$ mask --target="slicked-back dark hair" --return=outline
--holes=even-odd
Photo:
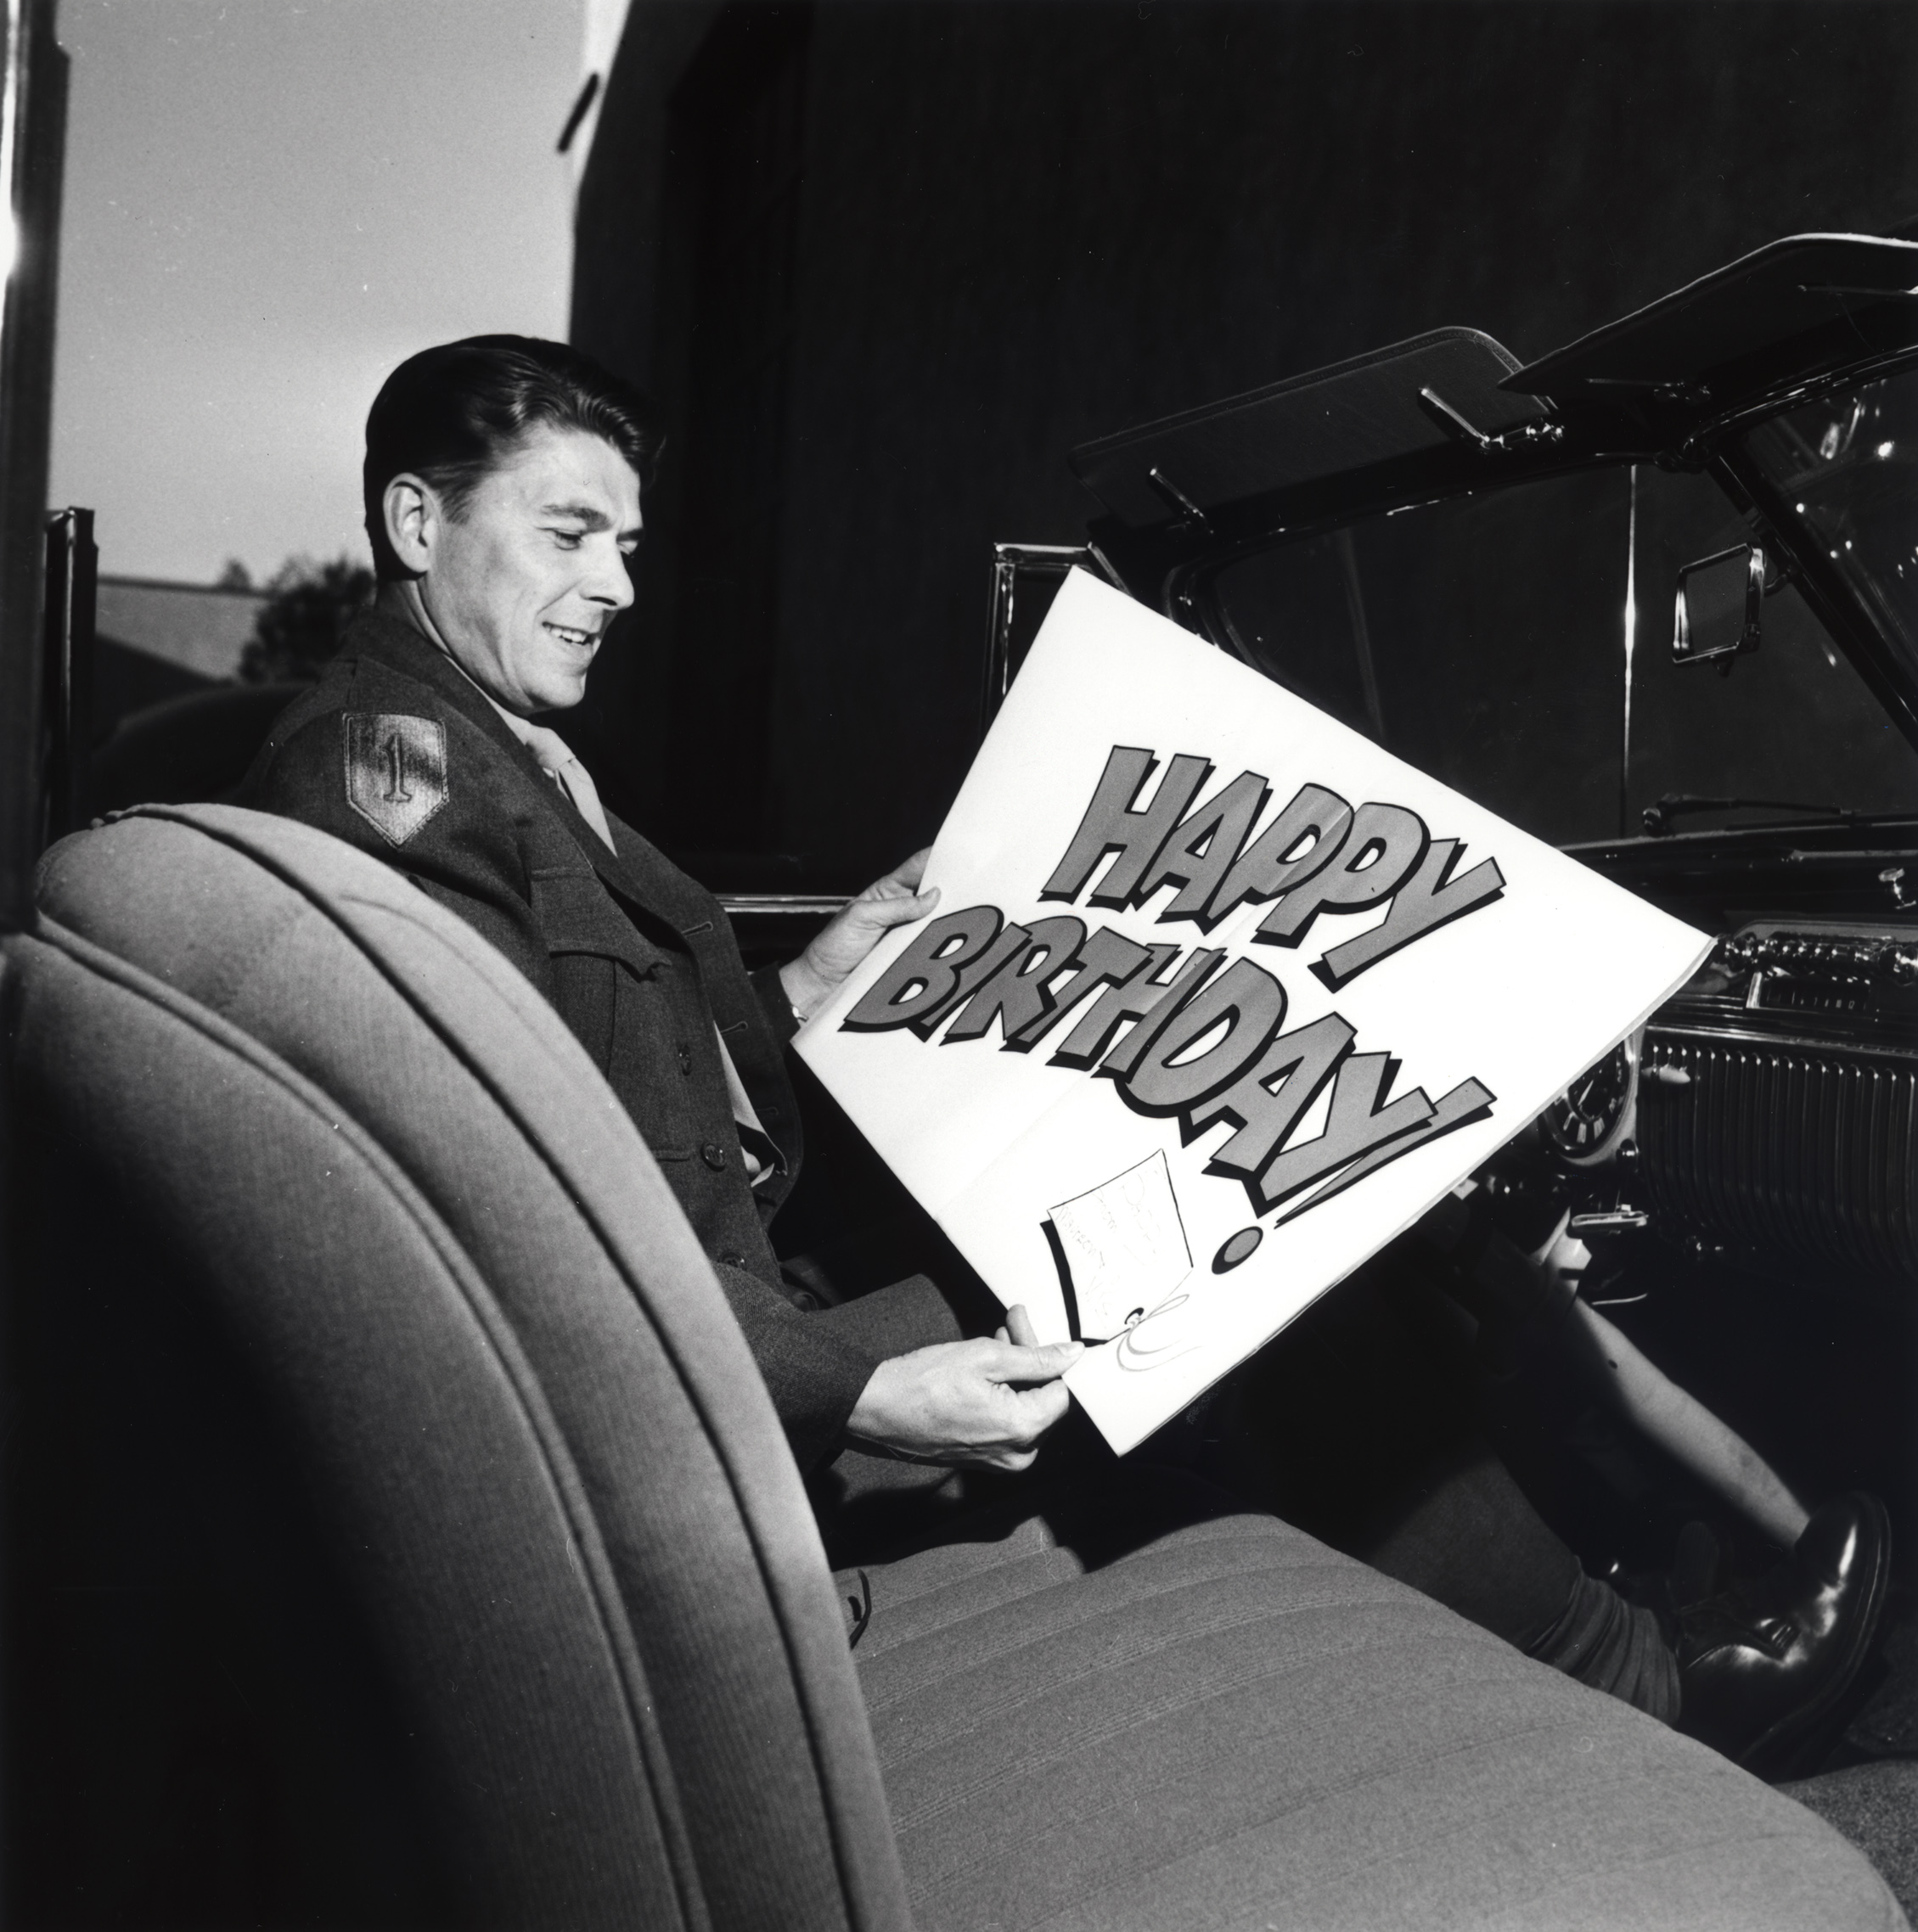
[[[513,457],[532,431],[543,425],[582,431],[608,442],[633,469],[643,487],[650,483],[661,440],[651,408],[637,391],[570,345],[500,334],[475,337],[427,349],[402,362],[383,384],[367,418],[363,484],[366,525],[378,577],[384,582],[405,574],[385,536],[383,508],[384,491],[395,475],[411,472],[431,486],[450,516],[459,517],[482,478]]]

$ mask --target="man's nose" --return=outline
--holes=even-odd
[[[588,599],[617,611],[629,607],[634,600],[634,589],[624,554],[610,543],[604,551],[595,550],[593,571],[582,590]]]

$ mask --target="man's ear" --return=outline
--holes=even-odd
[[[402,567],[415,575],[424,575],[432,567],[444,516],[436,493],[425,481],[412,473],[400,473],[387,483],[382,495],[382,510],[386,538]]]

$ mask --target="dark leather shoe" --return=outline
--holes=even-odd
[[[1866,1660],[1884,1609],[1890,1568],[1890,1530],[1885,1508],[1874,1497],[1856,1493],[1838,1497],[1814,1513],[1789,1556],[1765,1575],[1680,1610],[1678,1651],[1682,1702],[1679,1728],[1754,1771],[1775,1767],[1837,1705]]]

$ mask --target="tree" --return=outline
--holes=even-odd
[[[267,583],[267,599],[257,615],[253,636],[245,647],[239,668],[240,681],[253,683],[284,681],[315,682],[337,651],[353,615],[371,602],[376,585],[372,571],[343,555],[322,565],[306,557],[290,557]]]

